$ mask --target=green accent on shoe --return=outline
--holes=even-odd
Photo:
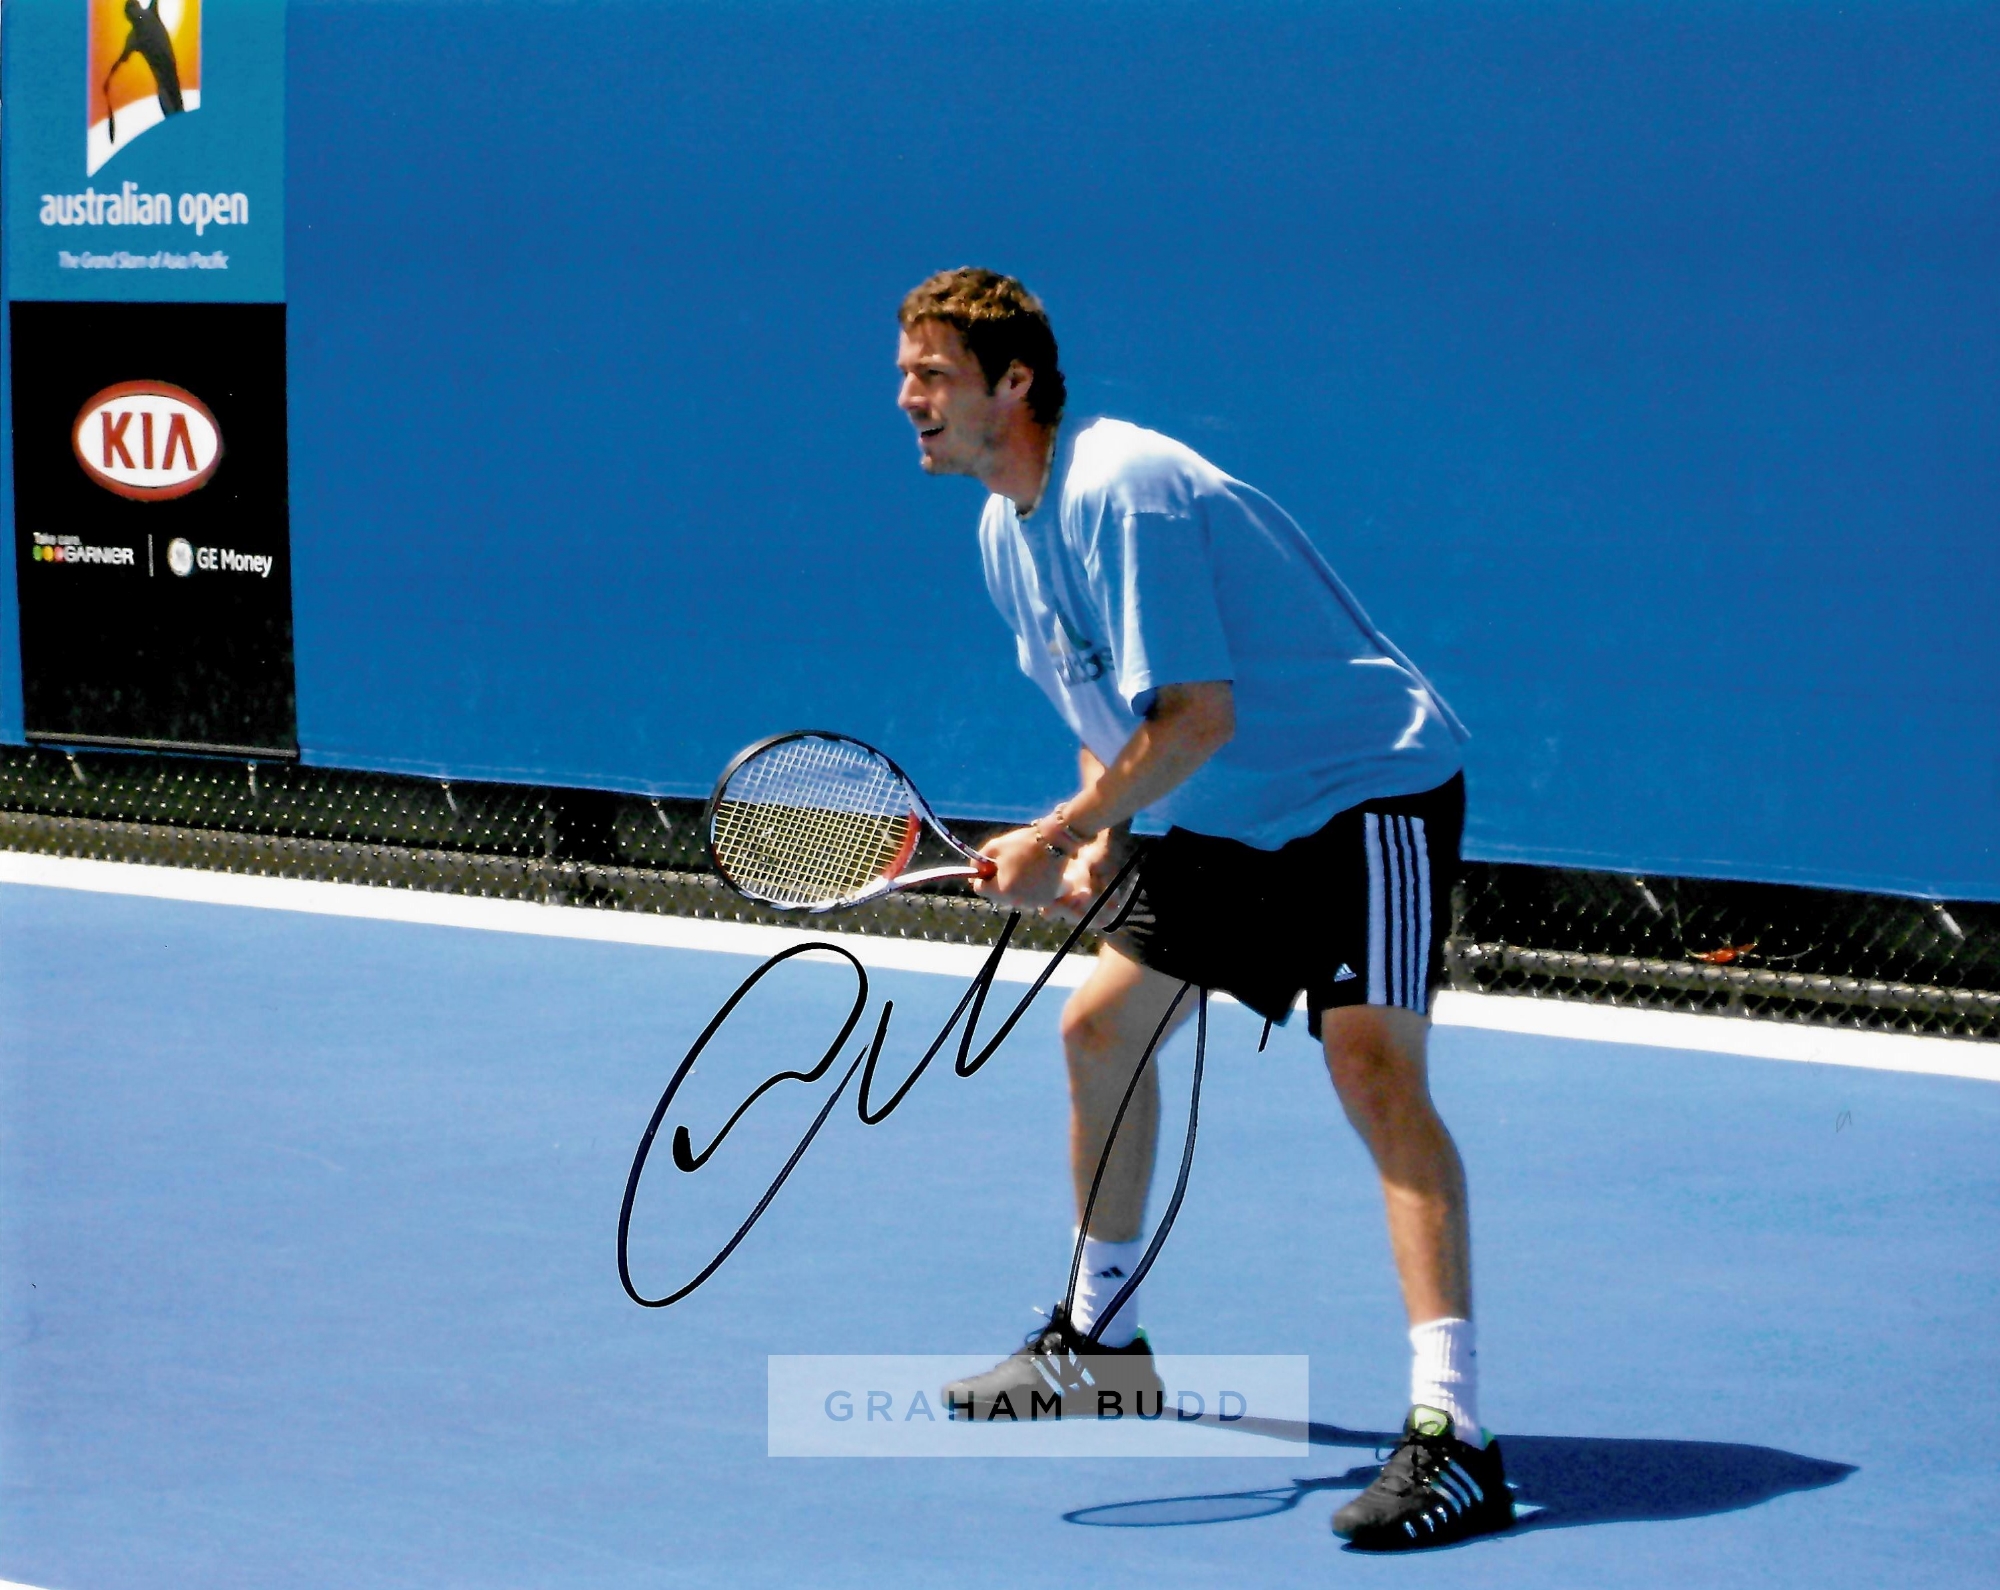
[[[1431,1438],[1441,1437],[1451,1432],[1452,1420],[1446,1412],[1424,1405],[1415,1405],[1409,1414],[1408,1427],[1419,1435]]]

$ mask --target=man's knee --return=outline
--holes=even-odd
[[[1060,1031],[1065,1052],[1073,1064],[1100,1062],[1120,1054],[1125,1046],[1125,1023],[1120,1002],[1091,996],[1094,991],[1086,987],[1070,999],[1062,1013]]]
[[[1388,1126],[1414,1115],[1426,1118],[1433,1113],[1428,1090],[1421,1019],[1397,1021],[1410,1013],[1362,1007],[1352,1012],[1327,1012],[1324,1049],[1330,1077],[1349,1117],[1363,1127]]]
[[[1164,1019],[1175,1030],[1186,1021],[1194,1006],[1194,996],[1178,982],[1145,971],[1107,948],[1096,973],[1068,999],[1061,1017],[1060,1032],[1072,1073],[1111,1064],[1128,1071],[1146,1045],[1159,1033]]]
[[[1407,1108],[1414,1092],[1407,1067],[1377,1050],[1350,1046],[1329,1050],[1327,1060],[1330,1075],[1342,1105],[1352,1118],[1369,1121],[1385,1120]]]

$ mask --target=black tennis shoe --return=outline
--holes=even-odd
[[[1497,1441],[1478,1449],[1456,1438],[1450,1417],[1438,1410],[1419,1405],[1409,1412],[1400,1441],[1372,1485],[1334,1515],[1332,1529],[1361,1551],[1397,1551],[1439,1546],[1510,1527],[1516,1519]]]
[[[1058,1304],[1047,1324],[1028,1334],[1023,1347],[991,1371],[946,1385],[941,1393],[950,1418],[984,1422],[1096,1417],[1109,1418],[1140,1414],[1155,1418],[1163,1411],[1164,1388],[1143,1332],[1124,1348],[1110,1348],[1088,1342]]]

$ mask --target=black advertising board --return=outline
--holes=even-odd
[[[285,309],[281,303],[14,302],[10,306],[16,551],[26,731],[31,740],[171,748],[278,757],[296,756],[286,450]]]

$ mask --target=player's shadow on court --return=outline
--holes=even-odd
[[[1508,1477],[1523,1515],[1513,1532],[1618,1522],[1678,1520],[1742,1510],[1786,1494],[1834,1485],[1856,1470],[1854,1466],[1758,1446],[1718,1442],[1507,1435],[1502,1441]],[[1099,1527],[1152,1528],[1233,1522],[1287,1512],[1317,1492],[1355,1491],[1370,1483],[1380,1467],[1372,1462],[1346,1471],[1262,1490],[1156,1498],[1082,1508],[1063,1515],[1068,1522]],[[1388,1449],[1397,1437],[1313,1423],[1307,1430],[1312,1446]],[[1259,1425],[1259,1433],[1298,1439],[1297,1423],[1244,1420]],[[1483,1536],[1466,1544],[1509,1537]]]

